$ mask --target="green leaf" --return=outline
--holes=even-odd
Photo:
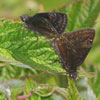
[[[2,81],[2,83],[0,80],[0,92],[4,93],[8,99],[9,100],[10,100],[11,96],[12,92],[11,94],[11,89],[22,87],[24,86],[24,82],[22,80],[18,80],[14,79],[15,80],[4,81],[6,82]]]
[[[13,23],[10,21],[6,21],[5,23],[0,26],[2,29],[2,31],[0,33],[0,37],[1,41],[0,42],[0,46],[1,52],[5,53],[3,51],[3,49],[7,51],[6,52],[10,54],[10,56],[16,60],[28,65],[39,70],[44,70],[59,71],[63,71],[63,70],[60,65],[61,64],[53,64],[52,62],[57,59],[58,59],[58,58],[53,49],[50,45],[48,41],[46,40],[41,36],[40,35],[40,40],[37,42],[35,35],[31,32],[27,31],[26,36],[24,39],[24,30],[21,29],[22,24],[15,22],[17,23]],[[6,57],[6,53],[5,56],[1,54],[2,56]]]
[[[77,81],[77,87],[79,91],[81,97],[85,99],[86,100],[96,100],[96,97],[93,91],[88,83],[88,79],[87,78],[83,78]]]
[[[81,1],[76,0],[78,1],[74,1],[71,6],[68,13],[68,21],[69,19],[68,24],[68,30],[71,31],[74,29],[77,19],[77,17],[80,13],[81,8],[83,3],[83,1],[79,0]]]
[[[67,96],[68,100],[80,100],[81,99],[78,91],[76,85],[75,87],[75,82],[73,80],[69,79],[68,78],[68,82],[69,86],[67,90]]]
[[[58,71],[59,72],[65,72],[62,67],[61,64],[52,62],[58,59],[59,59],[54,50],[50,45],[48,40],[45,39],[45,37],[39,34],[39,41],[37,41],[36,36],[35,38],[34,32],[31,32],[26,29],[26,31],[23,27],[23,24],[19,22],[13,22],[9,20],[5,20],[1,18],[0,19],[0,80],[9,80],[17,78],[18,79],[22,78],[26,78],[26,89],[21,89],[21,90],[13,88],[13,91],[11,88],[10,90],[12,94],[11,97],[9,94],[8,98],[15,99],[16,95],[22,95],[26,94],[26,95],[32,91],[30,90],[35,90],[35,94],[25,100],[55,100],[55,99],[59,100],[63,100],[64,98],[70,100],[82,100],[87,97],[83,95],[86,94],[88,99],[89,97],[93,99],[94,99],[96,93],[96,96],[99,96],[99,89],[100,85],[99,76],[100,76],[99,69],[100,62],[99,58],[99,53],[100,41],[99,36],[100,30],[99,25],[98,23],[95,29],[96,30],[95,43],[94,42],[93,48],[89,54],[85,65],[83,66],[86,71],[90,72],[97,73],[97,76],[92,77],[92,74],[88,74],[83,71],[79,74],[79,76],[83,76],[89,78],[90,85],[85,81],[79,84],[78,85],[78,86],[83,85],[82,83],[83,83],[87,86],[82,86],[85,87],[85,91],[84,91],[83,87],[81,91],[77,89],[75,82],[69,79],[68,78],[69,86],[67,85],[67,81],[63,75],[59,75]],[[44,11],[52,10],[52,12],[55,7],[55,11],[58,12],[63,12],[67,14],[69,19],[67,31],[71,31],[82,28],[87,27],[93,27],[95,24],[96,19],[100,11],[100,5],[99,7],[100,1],[100,0],[90,0],[86,1],[84,0],[80,1],[80,0],[73,1],[73,0],[68,1],[62,0],[64,1],[52,1],[46,0],[48,1],[43,1],[39,0],[39,5],[41,2],[43,9],[44,7]],[[2,92],[4,94],[0,94],[0,100],[4,100],[5,98],[5,94],[6,93]],[[48,74],[44,72],[44,74],[41,74],[42,70],[51,73],[55,73],[52,75],[53,74]],[[49,88],[42,89],[46,83],[50,84],[47,87]],[[4,90],[6,91],[7,87],[6,89],[4,85],[1,85]],[[58,87],[56,92],[52,91],[54,90],[57,85]],[[63,91],[60,87],[61,87],[65,88],[64,89]],[[87,95],[89,91],[91,95]],[[49,87],[53,85],[54,87],[52,88]],[[29,79],[26,77],[30,76],[30,78]],[[16,82],[17,86],[18,85],[20,84]],[[89,67],[90,63],[92,67]],[[40,87],[41,87],[41,89],[36,89]],[[88,67],[86,64],[89,63]],[[15,84],[12,80],[11,82]],[[62,5],[65,4],[65,6]],[[99,20],[96,21],[99,22]],[[7,95],[10,93],[6,94]]]
[[[70,4],[73,0],[68,1],[64,0],[58,0],[60,1],[56,0],[55,1],[53,0],[49,1],[51,0],[41,1],[43,0],[37,0],[38,3],[43,5],[44,10],[46,11],[51,10],[55,8],[57,8],[62,5],[66,4]]]
[[[100,5],[99,7],[100,0],[98,0],[95,2],[92,1],[94,0],[90,0],[91,3],[90,4],[90,9],[86,11],[88,12],[87,16],[80,27],[80,28],[87,27],[92,27],[95,23],[95,19],[97,18],[98,14],[100,11]],[[91,7],[94,6],[93,10]],[[87,7],[88,7],[88,6],[87,5]]]

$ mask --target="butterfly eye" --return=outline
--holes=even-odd
[[[20,17],[23,22],[26,22],[29,18],[29,16],[27,15],[24,15],[20,16]]]
[[[27,19],[23,16],[20,17],[23,22],[27,21],[25,20]]]
[[[22,18],[22,21],[25,22],[25,18]]]

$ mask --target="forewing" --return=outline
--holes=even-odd
[[[77,67],[81,65],[85,59],[92,46],[93,41],[95,33],[94,29],[86,28],[84,29],[82,29],[74,32],[70,32],[61,36],[61,37],[57,39],[57,42],[59,50],[60,53],[59,53],[63,61],[63,62],[67,65],[63,67],[67,67],[64,69],[67,69],[67,71],[71,71],[72,69],[72,71],[77,69]]]
[[[61,34],[65,31],[67,25],[68,19],[66,14],[60,13],[48,13],[49,17],[49,19],[52,24],[60,35]]]
[[[42,24],[43,26],[44,24],[45,29],[50,29],[48,30],[54,33],[54,34],[58,34],[56,33],[61,34],[65,31],[67,25],[68,19],[66,14],[60,13],[39,13],[34,16],[33,17],[34,20],[35,18],[34,22],[35,22],[39,21],[40,23],[41,28],[43,28]],[[55,31],[56,29],[57,33]]]
[[[38,16],[34,16],[32,19],[31,23],[31,27],[35,29],[33,30],[35,30],[43,34],[44,35],[45,35],[51,38],[52,37],[58,34],[57,30],[56,30],[52,24],[53,23],[48,22],[50,21],[48,20],[44,17]]]
[[[43,34],[44,35],[48,38],[56,37],[60,34],[61,34],[65,31],[67,24],[67,15],[62,13],[39,13],[33,16],[25,15],[20,16],[22,21],[25,22],[26,25],[25,26],[29,29],[33,31],[36,31]]]

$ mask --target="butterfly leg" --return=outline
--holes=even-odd
[[[24,38],[26,35],[26,31],[24,27]]]
[[[36,32],[34,32],[38,42],[39,39],[38,36],[38,32],[34,31]]]
[[[50,63],[48,64],[58,63],[56,62],[61,63],[61,60],[55,60]]]
[[[26,28],[28,28],[27,24],[26,26],[25,24],[23,28],[24,32],[24,38],[26,35]]]
[[[60,64],[60,60],[55,60],[51,63],[55,63],[59,62]]]
[[[59,62],[60,63],[63,61],[59,60],[54,60],[53,63]]]

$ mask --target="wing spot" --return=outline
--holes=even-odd
[[[57,38],[57,41],[59,41],[59,38]]]
[[[59,46],[61,46],[61,43],[59,43]]]
[[[58,38],[61,39],[62,39],[62,37]]]

